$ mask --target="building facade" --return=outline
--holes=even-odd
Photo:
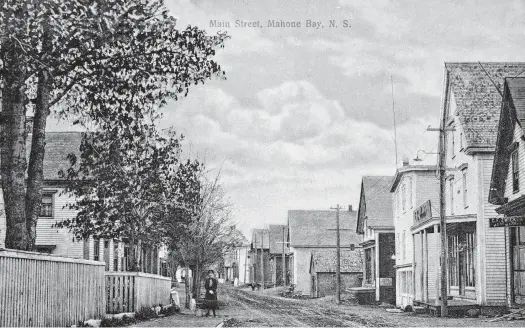
[[[362,287],[371,289],[375,294],[375,301],[395,303],[396,288],[395,255],[395,230],[393,220],[393,214],[390,190],[393,178],[392,176],[364,176],[362,180],[356,232],[362,236],[363,260],[364,258]]]
[[[435,175],[436,166],[420,165],[409,165],[406,161],[403,166],[397,170],[390,189],[393,205],[396,247],[395,247],[396,291],[396,305],[403,308],[413,304],[414,298],[422,297],[424,287],[421,283],[421,275],[425,274],[425,281],[429,281],[428,288],[435,290],[436,254],[435,249],[439,240],[438,231],[425,226],[421,227],[414,223],[414,212],[419,205],[430,200],[435,201],[438,196],[439,182]],[[423,272],[419,258],[413,255],[418,254],[423,248],[428,255],[427,266]],[[425,244],[420,244],[416,234],[425,235]],[[432,235],[425,234],[432,230]]]
[[[328,210],[288,210],[288,219],[290,250],[292,254],[292,275],[293,283],[296,285],[295,290],[305,295],[311,295],[311,287],[310,264],[312,251],[332,249],[336,250],[336,212]],[[346,210],[340,210],[340,244],[342,250],[347,250],[354,249],[359,247],[360,239],[359,235],[355,232],[355,228],[357,219],[357,212],[352,210],[351,206]]]
[[[249,273],[250,281],[260,283],[264,280],[265,284],[270,285],[272,280],[272,271],[270,267],[270,253],[269,255],[270,246],[269,229],[253,229],[252,236],[251,250],[249,255],[250,263],[251,264]]]
[[[508,237],[503,227],[489,227],[489,219],[499,217],[495,210],[496,206],[488,201],[501,105],[501,93],[505,77],[518,75],[525,70],[525,63],[446,63],[443,101],[441,114],[444,125],[440,127],[447,132],[446,157],[447,178],[445,192],[448,262],[448,295],[483,306],[507,306],[509,278],[506,273],[506,269],[509,265],[506,253],[506,241]]]
[[[507,284],[508,306],[525,305],[525,152],[523,124],[525,123],[525,78],[506,78],[503,90],[503,98],[498,129],[498,134],[493,166],[489,196],[489,202],[497,206],[496,210],[499,214],[503,214],[504,218],[497,217],[489,218],[489,229],[504,229]]]

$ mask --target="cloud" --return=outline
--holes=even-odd
[[[274,198],[284,190],[305,195],[315,204],[312,197],[324,193],[332,195],[346,193],[347,202],[358,197],[358,187],[362,174],[393,174],[395,169],[394,131],[366,121],[360,121],[346,115],[338,102],[325,96],[312,84],[303,80],[285,82],[260,91],[257,95],[261,103],[256,107],[245,107],[234,97],[213,86],[204,86],[180,102],[170,104],[164,111],[163,125],[173,124],[186,134],[195,154],[200,157],[206,156],[208,166],[217,168],[221,167],[223,182],[233,199],[245,199],[242,203],[241,217],[262,197],[276,206],[276,210],[283,211],[303,203]],[[411,120],[398,126],[398,161],[403,153],[413,158],[419,148],[430,152],[435,145],[437,136],[424,131],[428,125],[437,123],[437,117],[429,117]],[[244,192],[253,192],[254,199],[246,201]],[[264,219],[259,212],[257,219]],[[243,223],[250,227],[252,223]],[[276,189],[282,190],[275,194]]]

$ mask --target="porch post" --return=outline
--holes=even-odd
[[[111,239],[109,240],[108,249],[108,258],[109,264],[108,262],[109,271],[115,271],[114,264],[114,256],[115,258],[114,249],[114,243],[113,239]]]
[[[415,292],[416,280],[416,255],[415,257],[416,252],[415,239],[415,234],[413,233],[411,234],[412,238],[412,284],[411,288],[412,290],[412,300],[416,299],[415,298],[416,290]]]
[[[123,254],[123,247],[124,247],[122,242],[120,240],[118,243],[118,250],[117,254],[118,258],[117,265],[117,271],[121,272],[123,269],[122,270]]]
[[[424,277],[423,281],[424,285],[423,287],[424,293],[424,299],[427,303],[429,301],[428,282],[428,257],[429,259],[428,252],[428,238],[426,228],[422,230],[422,240],[424,259],[424,266],[423,264],[424,272]]]
[[[379,233],[375,233],[375,241],[374,246],[375,244],[375,250],[374,250],[376,255],[375,258],[375,269],[376,267],[375,274],[375,279],[376,283],[375,285],[376,297],[376,301],[380,301],[380,271],[379,264],[380,266],[379,239]]]
[[[98,243],[99,251],[99,261],[104,262],[105,262],[104,244],[104,238],[100,238]],[[96,244],[95,246],[97,246]]]
[[[441,295],[441,290],[440,285],[441,287],[441,270],[435,270],[437,271],[435,284],[436,286],[436,303],[434,304],[438,305],[440,304],[439,299]],[[439,230],[441,225],[438,224],[434,225],[434,231],[436,235],[436,238],[440,238],[442,232],[440,231],[438,236],[438,228]],[[437,245],[438,243],[440,250],[442,246],[442,244],[437,242],[441,239],[436,239],[436,240]],[[442,264],[447,266],[447,263]],[[441,255],[441,250],[440,252]],[[443,260],[442,258],[441,261]],[[448,285],[447,288],[448,290]]]

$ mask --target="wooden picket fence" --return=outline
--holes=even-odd
[[[137,311],[144,307],[152,307],[160,304],[165,305],[170,303],[171,278],[158,275],[139,272],[105,272],[106,280],[106,313],[111,314]]]
[[[54,256],[38,253],[10,250],[0,248],[0,327],[59,326],[71,326],[80,321],[91,319],[102,318],[105,313],[104,272],[104,263],[100,262]]]

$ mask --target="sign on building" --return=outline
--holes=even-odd
[[[492,227],[508,227],[521,226],[525,226],[525,216],[506,216],[508,217],[489,218],[489,226]]]
[[[423,223],[430,220],[432,217],[431,206],[431,202],[429,199],[420,206],[414,210],[414,225],[419,225],[417,224]]]

